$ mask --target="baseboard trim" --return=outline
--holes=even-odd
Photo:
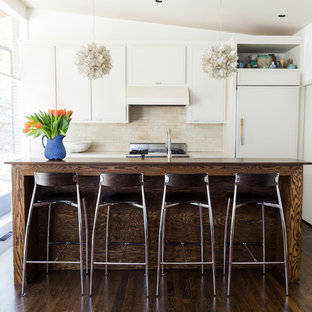
[[[312,228],[312,224],[304,220],[302,220],[303,223],[308,226]]]

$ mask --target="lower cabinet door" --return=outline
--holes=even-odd
[[[237,126],[236,145],[237,157],[252,157],[275,158],[297,158],[299,102],[299,86],[293,86],[288,87],[282,86],[243,86],[238,88],[237,99]]]

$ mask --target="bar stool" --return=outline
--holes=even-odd
[[[158,249],[157,276],[156,296],[159,296],[160,266],[163,274],[164,269],[164,265],[201,265],[201,273],[204,274],[204,265],[212,264],[213,284],[213,290],[214,296],[216,295],[215,274],[215,257],[214,248],[215,244],[214,239],[214,227],[209,185],[208,174],[165,174],[164,187],[159,230]],[[189,242],[191,243],[184,242],[180,243],[181,245],[184,258],[184,262],[164,262],[165,240],[165,229],[166,209],[182,204],[186,204],[199,207],[200,229],[201,242],[197,243]],[[202,208],[208,209],[210,226],[211,246],[212,261],[210,262],[204,261],[204,237],[202,215]],[[201,251],[201,262],[188,262],[186,258],[185,245],[193,245],[195,244],[200,245]],[[204,187],[206,188],[205,192],[181,192],[181,189],[193,188],[191,187]],[[167,192],[167,188],[175,189],[177,192]]]
[[[82,230],[82,225],[81,204],[78,180],[78,174],[74,173],[56,173],[34,172],[34,186],[29,211],[27,221],[25,234],[23,262],[22,285],[22,295],[25,295],[25,280],[26,266],[28,263],[37,264],[46,264],[46,271],[48,274],[48,264],[65,264],[69,263],[74,264],[80,264],[81,293],[83,296],[83,244],[86,246],[86,273],[88,273],[88,230],[86,208],[85,197],[82,195],[82,199],[84,214],[86,242],[83,243]],[[78,214],[79,242],[50,242],[50,232],[51,210],[53,204],[65,204],[77,208]],[[36,207],[48,206],[47,245],[46,261],[27,261],[27,255],[30,226],[33,209]],[[80,247],[80,261],[60,261],[58,260],[68,245],[77,245],[78,243]],[[75,192],[58,192],[54,191],[38,197],[36,193],[38,185],[40,187],[66,187],[75,186]],[[49,249],[50,245],[65,245],[57,256],[55,260],[51,261],[49,259]]]
[[[279,174],[240,174],[236,173],[235,180],[234,193],[229,194],[228,201],[225,224],[224,237],[224,255],[223,272],[225,275],[225,267],[227,244],[227,232],[229,212],[231,201],[233,201],[230,234],[229,256],[228,281],[227,296],[230,296],[230,287],[232,264],[237,265],[248,264],[262,264],[263,274],[265,274],[265,264],[284,264],[285,276],[286,295],[288,295],[287,253],[287,239],[285,222],[281,197],[278,185]],[[235,217],[236,209],[246,206],[250,204],[256,204],[261,206],[262,210],[262,244],[262,261],[258,261],[248,246],[249,245],[257,245],[256,243],[248,242],[240,242],[234,243]],[[280,215],[283,239],[283,249],[284,257],[283,261],[267,262],[265,256],[265,228],[264,207],[278,208]],[[233,262],[233,245],[239,245],[244,245],[254,262]],[[276,192],[276,197],[271,195],[268,191],[272,191]],[[254,188],[262,188],[260,192]]]
[[[95,211],[93,227],[92,233],[91,254],[90,281],[90,286],[89,295],[92,296],[92,291],[93,271],[94,265],[105,265],[105,273],[107,276],[108,269],[108,265],[145,265],[146,294],[148,298],[149,294],[148,271],[148,233],[147,214],[144,187],[144,178],[143,174],[100,174],[100,179],[97,200]],[[126,242],[108,242],[109,232],[110,211],[111,207],[117,205],[127,205],[141,209],[143,213],[144,229],[144,243]],[[103,262],[94,261],[95,237],[95,232],[98,213],[100,207],[107,207],[106,231],[105,236],[105,261]],[[145,246],[145,262],[134,263],[130,262],[131,263],[122,262],[124,256],[128,245],[134,245]],[[119,262],[108,262],[108,245],[123,245],[124,249]],[[116,192],[102,192],[102,187],[119,188],[140,188],[140,192],[124,192],[120,191]]]

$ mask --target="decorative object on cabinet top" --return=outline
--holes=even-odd
[[[272,55],[258,55],[257,59],[258,67],[261,68],[269,68],[273,61],[273,59]]]
[[[273,54],[262,54],[258,55],[249,55],[248,57],[249,61],[245,66],[247,68],[271,69],[277,69],[275,68],[284,69],[284,68],[291,69],[295,69],[298,67],[297,66],[293,64],[293,60],[289,58],[287,60],[287,65],[284,58],[281,58],[281,59],[277,61],[277,57]],[[244,68],[244,64],[241,60],[238,64],[238,68]]]
[[[111,57],[110,52],[105,46],[97,44],[95,42],[87,45],[88,46],[83,46],[78,50],[77,55],[76,63],[78,70],[82,75],[87,77],[91,79],[97,79],[109,74],[112,67],[112,61]],[[93,41],[94,41],[95,35],[95,9],[94,0],[92,0],[92,5],[93,25],[92,23]]]

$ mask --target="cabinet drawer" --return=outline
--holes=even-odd
[[[237,84],[240,85],[280,85],[284,86],[291,85],[300,85],[300,70],[296,69],[239,69],[238,72],[238,79]]]

